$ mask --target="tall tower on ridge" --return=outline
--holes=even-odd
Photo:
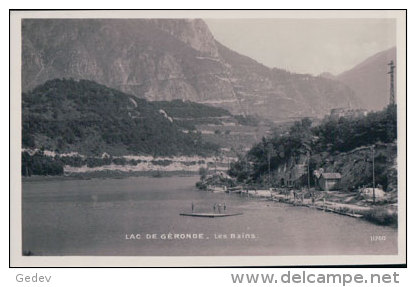
[[[390,66],[390,71],[386,74],[390,74],[390,99],[389,103],[390,105],[394,105],[396,103],[395,100],[394,82],[394,69],[397,67],[394,64],[393,60],[392,59],[390,63],[387,64]]]

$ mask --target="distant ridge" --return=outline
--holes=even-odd
[[[336,80],[337,78],[337,76],[331,73],[327,72],[322,72],[324,73],[319,74],[319,77],[328,78],[326,79]]]
[[[392,59],[396,64],[396,46],[387,50],[378,53],[368,58],[351,69],[340,74],[336,78],[351,88],[363,104],[365,108],[372,110],[380,110],[387,106],[389,102],[390,88],[390,77],[386,74],[389,70],[388,64]]]

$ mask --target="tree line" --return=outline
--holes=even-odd
[[[285,132],[281,132],[270,137],[263,137],[262,141],[253,146],[246,154],[239,154],[239,160],[230,164],[229,174],[241,182],[247,182],[258,183],[264,175],[274,171],[281,165],[287,163],[290,158],[297,158],[300,156],[310,157],[310,175],[323,162],[317,162],[316,158],[323,160],[329,156],[353,150],[359,147],[372,145],[379,143],[394,143],[397,138],[397,110],[395,105],[391,105],[380,111],[376,112],[372,112],[365,116],[350,118],[342,117],[335,119],[326,118],[319,124],[313,127],[311,119],[305,118],[296,122]]]

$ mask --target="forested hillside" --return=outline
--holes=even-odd
[[[29,92],[22,95],[22,142],[23,148],[40,148],[60,153],[76,151],[88,155],[100,155],[105,152],[112,155],[138,154],[161,155],[211,155],[218,149],[215,145],[203,141],[198,133],[184,133],[182,126],[171,118],[179,114],[221,114],[229,114],[225,110],[188,103],[183,108],[180,102],[167,103],[154,103],[128,95],[124,93],[87,80],[51,80]]]
[[[397,180],[396,176],[391,174],[391,168],[395,165],[397,130],[396,106],[390,106],[382,111],[370,113],[366,116],[354,118],[342,118],[335,120],[328,119],[313,128],[310,119],[304,119],[291,126],[287,133],[276,135],[269,138],[265,138],[251,149],[248,153],[237,162],[231,165],[230,175],[249,182],[258,183],[268,181],[269,165],[272,177],[280,167],[288,170],[296,164],[306,164],[308,154],[310,159],[310,173],[311,178],[314,169],[321,168],[333,172],[342,172],[345,184],[344,188],[347,189],[355,185],[365,184],[371,181],[371,170],[368,163],[371,159],[371,145],[375,145],[376,178],[377,183],[383,184],[385,187],[392,184],[391,180]],[[273,182],[277,184],[280,178],[272,178]],[[354,174],[349,180],[348,174]]]

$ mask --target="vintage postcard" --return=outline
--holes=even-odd
[[[189,11],[81,11],[11,11],[11,171],[11,231],[11,266],[237,266],[406,265],[406,10]]]

